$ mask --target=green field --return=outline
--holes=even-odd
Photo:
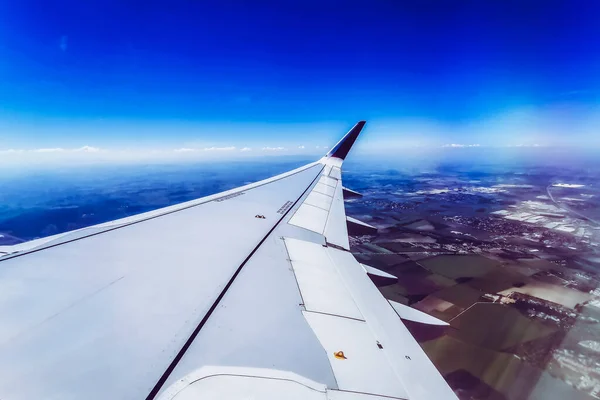
[[[454,304],[464,309],[470,306],[479,301],[481,296],[484,293],[480,291],[471,287],[467,284],[458,284],[453,286],[445,288],[439,291],[434,294],[436,297]]]
[[[517,286],[522,286],[529,281],[528,277],[513,271],[503,267],[496,268],[482,276],[475,278],[468,282],[468,285],[486,293],[495,293]]]
[[[419,263],[425,268],[430,271],[447,277],[451,279],[474,277],[481,277],[492,271],[500,265],[500,262],[478,255],[440,255],[429,258],[420,260]]]
[[[444,336],[421,344],[424,350],[444,376],[463,370],[476,377],[482,382],[478,386],[489,386],[511,400],[531,399],[542,400],[553,398],[581,400],[591,400],[591,397],[572,388],[564,382],[518,359],[515,355],[490,350],[469,344],[448,336]],[[469,386],[462,388],[470,393],[481,392],[473,382],[468,382]]]
[[[530,320],[515,309],[508,306],[496,303],[477,303],[451,321],[451,325],[459,331],[453,334],[466,342],[493,350],[502,350],[549,335],[557,330],[534,320]]]

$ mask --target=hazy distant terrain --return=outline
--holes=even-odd
[[[0,175],[0,235],[0,245],[22,240],[30,240],[108,221],[179,203],[227,190],[281,173],[313,161],[295,158],[273,159],[268,161],[249,161],[168,165],[137,165],[111,166],[102,165],[44,171],[38,170]]]

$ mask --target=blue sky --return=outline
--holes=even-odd
[[[43,149],[48,153],[58,149],[91,153],[137,149],[153,152],[182,150],[177,154],[201,150],[221,154],[234,149],[252,148],[244,153],[321,151],[315,147],[329,147],[358,119],[368,119],[368,131],[360,145],[371,150],[425,146],[461,145],[510,146],[600,145],[600,26],[597,22],[600,9],[596,1],[368,1],[230,1],[208,2],[178,1],[0,1],[0,151],[15,153]]]

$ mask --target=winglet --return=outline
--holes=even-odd
[[[359,121],[328,153],[326,157],[334,157],[339,159],[344,160],[364,126],[367,121]]]

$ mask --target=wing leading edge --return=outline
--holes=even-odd
[[[11,249],[0,260],[0,398],[16,399],[51,398],[78,399],[185,399],[262,397],[348,400],[457,398],[349,250],[340,167],[366,122],[361,121],[321,160],[285,174],[241,188],[152,212]]]

